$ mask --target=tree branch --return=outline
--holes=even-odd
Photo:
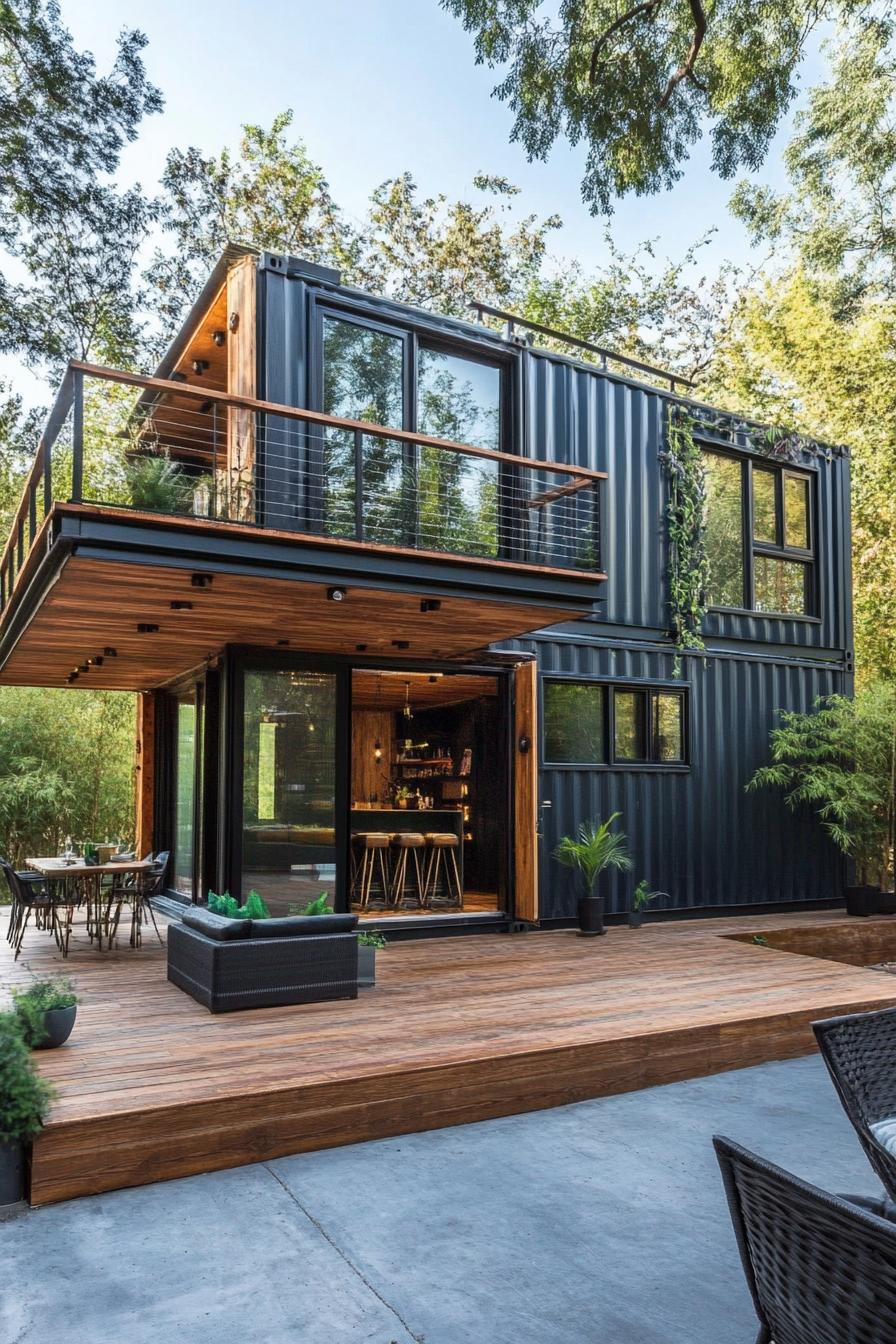
[[[693,39],[685,61],[671,77],[658,105],[662,110],[667,106],[675,89],[686,77],[691,79],[702,89],[706,89],[694,76],[694,67],[706,33],[707,25],[706,16],[700,0],[689,0],[695,26]]]
[[[667,106],[675,89],[684,79],[689,78],[700,88],[705,91],[705,86],[699,81],[694,72],[694,67],[706,33],[707,25],[705,13],[700,0],[690,0],[690,6],[695,25],[693,39],[685,61],[671,77],[658,105],[662,110]]]
[[[593,47],[590,65],[589,81],[592,87],[596,81],[599,56],[614,34],[632,20],[643,14],[652,14],[665,0],[642,0],[642,3],[635,4],[615,19],[597,40]]]

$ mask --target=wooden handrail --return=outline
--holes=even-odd
[[[211,402],[298,421],[307,421],[327,427],[362,432],[365,436],[388,438],[403,442],[457,452],[537,470],[556,472],[594,481],[606,479],[608,473],[588,468],[536,459],[439,438],[411,431],[383,426],[375,423],[331,416],[321,412],[279,404],[182,383],[120,371],[79,361],[72,361],[68,367],[72,371],[169,396],[186,397],[205,403]]]

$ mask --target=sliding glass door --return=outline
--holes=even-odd
[[[248,669],[243,680],[242,895],[255,887],[275,914],[289,914],[324,892],[335,905],[337,862],[337,674],[297,669]]]
[[[193,900],[196,894],[196,866],[199,847],[197,829],[197,765],[200,755],[200,717],[197,694],[195,690],[175,700],[174,811],[174,850],[171,883],[176,892]]]

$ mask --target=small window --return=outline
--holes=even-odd
[[[773,545],[777,544],[777,526],[776,473],[762,469],[755,469],[753,475],[753,536],[755,541],[763,542]]]
[[[546,761],[558,763],[599,764],[606,762],[605,733],[605,692],[603,686],[595,683],[558,680],[546,680],[544,684],[544,755]]]
[[[788,548],[809,549],[810,545],[809,522],[809,481],[805,477],[786,474],[784,478],[784,498],[785,544]]]
[[[614,760],[621,762],[639,762],[647,760],[646,703],[646,693],[641,691],[616,690],[614,694]]]
[[[708,451],[704,456],[706,476],[705,539],[709,577],[709,604],[713,606],[741,608],[744,603],[744,562],[742,472],[740,462]]]
[[[652,698],[652,757],[655,761],[667,763],[681,763],[685,760],[684,735],[683,694],[675,692],[654,692]]]
[[[804,615],[808,612],[807,595],[807,567],[803,563],[765,555],[756,555],[754,565],[754,609],[761,612]]]

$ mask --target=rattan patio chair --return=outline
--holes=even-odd
[[[896,1331],[896,1207],[888,1201],[832,1195],[797,1178],[718,1135],[714,1140],[746,1279],[760,1324],[756,1344],[894,1344]]]
[[[885,1142],[891,1132],[896,1142],[896,1008],[823,1020],[812,1024],[819,1047],[844,1108],[873,1167],[891,1199],[896,1199],[896,1147],[892,1152]]]
[[[151,869],[144,873],[132,874],[123,882],[116,885],[110,902],[115,908],[110,911],[110,921],[111,938],[116,937],[123,906],[128,905],[131,911],[130,946],[135,947],[142,945],[142,925],[151,920],[160,945],[164,945],[164,940],[159,929],[151,900],[165,892],[165,882],[171,851],[163,851],[157,856]],[[142,862],[152,861],[152,854],[148,853]]]

